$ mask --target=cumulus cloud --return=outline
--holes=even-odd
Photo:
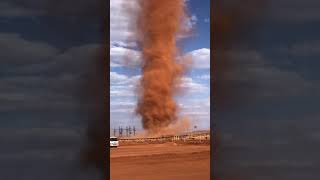
[[[179,106],[183,115],[191,116],[193,118],[200,118],[206,119],[207,123],[209,123],[210,119],[209,120],[210,114],[210,97],[208,98],[194,98],[187,100],[183,100],[179,101]]]
[[[110,46],[111,48],[116,47],[130,48],[128,49],[133,48],[137,47],[137,46],[136,42],[120,41],[110,41]]]
[[[191,68],[204,69],[209,69],[210,67],[210,49],[204,48],[200,49],[194,50],[190,52],[189,52],[184,56],[187,57],[192,57],[192,61],[193,63]]]
[[[209,85],[207,85],[195,82],[193,79],[194,78],[188,77],[184,77],[183,76],[182,81],[180,85],[180,88],[182,88],[182,90],[186,90],[189,93],[198,93],[209,92],[210,90]]]
[[[120,83],[120,84],[124,83],[124,81],[128,80],[128,77],[126,75],[115,73],[117,72],[110,72],[110,85],[114,85]]]
[[[198,19],[196,15],[194,14],[192,15],[190,15],[192,16],[188,18],[187,21],[186,29],[192,29],[197,23]]]
[[[206,80],[210,80],[210,74],[206,74],[202,75],[196,76],[197,79]]]
[[[112,67],[127,66],[131,67],[138,66],[141,64],[141,52],[135,50],[129,49],[122,47],[111,47],[110,50],[110,66]]]
[[[139,75],[129,77],[129,76],[115,72],[110,72],[110,97],[133,97],[135,96],[136,88],[138,84],[138,82],[141,76]]]
[[[136,93],[136,87],[140,78],[140,75],[133,76],[129,76],[125,74],[121,74],[117,72],[112,72],[111,70],[110,75],[110,114],[111,116],[110,123],[112,127],[115,127],[122,124],[127,124],[129,123],[128,119],[131,119],[131,116],[134,116],[134,111],[136,104],[136,97],[135,99]],[[129,124],[132,125],[134,124]]]
[[[134,37],[134,33],[133,24],[131,24],[135,21],[137,13],[139,9],[139,7],[137,3],[137,1],[115,0],[111,0],[110,3],[110,40],[113,41],[124,42],[130,40],[135,40]]]
[[[208,102],[208,98],[200,98],[189,100],[184,101],[182,100],[179,105],[180,109],[180,113],[182,117],[187,117],[190,121],[191,125],[194,126],[196,125],[198,128],[196,129],[208,129],[210,126],[210,105]]]
[[[122,74],[120,74],[116,72],[110,72],[110,85],[126,85],[127,87],[136,86],[138,82],[140,79],[141,75],[137,75],[129,77],[129,76]]]

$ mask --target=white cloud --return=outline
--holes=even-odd
[[[111,48],[116,47],[132,48],[137,47],[137,46],[136,42],[119,41],[112,41],[111,40],[110,45]]]
[[[192,15],[190,18],[190,22],[192,26],[196,25],[198,19],[196,15]]]
[[[110,62],[110,67],[121,67],[121,65],[119,64],[113,63],[115,62]]]
[[[183,90],[187,90],[188,93],[196,93],[207,92],[211,89],[209,87],[203,84],[198,83],[194,81],[191,77],[183,77],[180,86],[182,89]]]
[[[111,105],[114,106],[133,106],[136,104],[132,101],[130,101],[130,98],[129,100],[117,101],[113,101]]]
[[[179,40],[187,38],[193,35],[192,34],[191,32],[192,30],[196,25],[197,24],[197,20],[198,20],[196,15],[192,15],[191,17],[187,16],[182,23],[181,28],[181,30],[179,34],[178,32],[177,39]]]
[[[110,112],[113,113],[133,113],[136,105],[136,101],[135,103],[134,99],[128,99],[124,100],[123,98],[121,99],[119,99],[115,98],[114,100],[113,98],[111,102],[110,100]]]
[[[192,17],[187,17],[185,24],[183,24],[184,28],[186,28],[186,30],[189,30],[193,28],[196,24],[198,19],[197,16],[193,14],[193,15],[190,16]]]
[[[135,95],[133,91],[132,90],[115,88],[111,88],[110,92],[110,96],[121,97],[133,97]]]
[[[131,87],[131,86],[135,86],[138,82],[141,76],[139,75],[129,77],[129,76],[122,74],[120,74],[116,72],[110,72],[110,85],[125,85]]]
[[[210,74],[203,74],[205,75],[201,75],[196,77],[197,79],[206,80],[210,80]]]
[[[204,21],[205,23],[209,23],[210,22],[210,18],[205,18]]]
[[[128,77],[125,75],[119,74],[115,72],[110,72],[110,84],[113,85],[120,83],[124,83],[124,81],[128,80]]]
[[[206,111],[210,110],[210,97],[206,97],[202,98],[198,98],[182,99],[179,104],[180,107],[185,110],[190,111],[196,110],[199,111]]]
[[[130,23],[134,23],[136,16],[137,11],[139,10],[139,5],[138,7],[137,1],[117,0],[110,0],[110,40],[113,41],[121,41],[121,42],[125,41],[129,39],[134,40],[133,36],[134,32]]]
[[[135,50],[129,49],[122,47],[111,47],[110,50],[110,65],[111,67],[124,66],[136,66],[140,65],[141,61],[141,54],[140,52]]]
[[[190,20],[196,23],[197,19],[197,17],[194,13],[194,15],[192,15],[190,19],[192,19]]]
[[[192,126],[197,125],[198,127],[198,129],[208,129],[210,126],[210,97],[206,98],[199,98],[201,99],[196,98],[182,99],[179,104],[180,110],[180,115],[189,119],[192,125]]]
[[[186,54],[185,57],[191,56],[193,64],[192,63],[192,68],[203,69],[209,69],[210,67],[210,49],[206,48],[204,48],[200,49],[194,50]]]
[[[139,75],[129,77],[129,76],[115,72],[110,72],[110,97],[134,97],[137,85],[141,76]]]

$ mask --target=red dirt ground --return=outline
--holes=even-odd
[[[166,143],[164,144],[154,144],[132,145],[121,145],[117,148],[112,148],[110,154],[110,173],[111,180],[188,180],[210,180],[210,145],[190,145],[170,143]]]

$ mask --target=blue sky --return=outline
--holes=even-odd
[[[111,127],[126,126],[135,126],[141,131],[141,122],[138,116],[134,112],[136,100],[135,88],[140,76],[140,70],[138,65],[141,60],[140,53],[134,46],[134,40],[130,41],[129,40],[133,32],[129,27],[128,22],[134,22],[134,16],[126,14],[121,5],[123,1],[115,0],[111,0],[110,3],[110,54],[111,58],[110,85],[110,123]],[[193,0],[186,1],[190,17],[189,21],[194,31],[193,35],[183,41],[182,47],[183,56],[190,55],[193,57],[192,69],[184,75],[182,86],[184,91],[183,95],[176,96],[180,109],[180,115],[183,117],[188,116],[192,125],[197,125],[199,129],[209,129],[210,123],[210,87],[209,83],[210,79],[210,25],[209,21],[210,15],[210,0],[205,0],[200,2]],[[136,7],[134,1],[131,1],[133,7]]]

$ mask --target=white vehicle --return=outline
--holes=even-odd
[[[117,137],[110,137],[110,147],[118,147],[119,146],[119,142]]]

